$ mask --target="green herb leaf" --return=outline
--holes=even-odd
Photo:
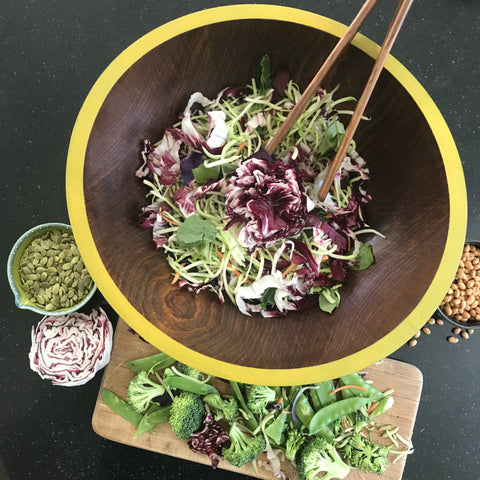
[[[237,168],[237,166],[236,164],[232,162],[233,163],[226,163],[221,165],[222,172],[224,177],[225,177]]]
[[[325,288],[320,291],[319,298],[319,308],[324,311],[328,313],[332,313],[335,308],[340,304],[340,295],[337,289],[331,289]]]
[[[271,87],[272,81],[271,71],[270,60],[268,55],[264,55],[260,62],[261,70],[260,83],[260,87],[262,91],[266,91]]]
[[[354,264],[351,268],[354,270],[363,270],[369,267],[374,261],[374,259],[371,245],[363,243],[360,247],[358,255]]]
[[[261,296],[260,301],[261,305],[264,310],[268,310],[276,307],[275,298],[276,288],[272,287],[270,287],[265,289]]]
[[[204,245],[212,242],[216,239],[217,232],[216,228],[210,220],[201,218],[197,215],[191,215],[178,227],[177,234],[177,240],[182,246],[191,247]]]
[[[342,140],[345,133],[345,129],[343,123],[337,120],[329,120],[326,127],[325,131],[318,149],[319,154],[323,155],[332,150],[337,150]]]
[[[219,176],[220,170],[220,166],[212,167],[207,167],[202,164],[198,167],[193,169],[192,171],[197,184],[201,185],[211,179],[216,180]]]

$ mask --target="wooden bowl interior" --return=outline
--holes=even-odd
[[[222,306],[213,293],[195,295],[171,285],[171,271],[151,240],[150,233],[137,226],[138,210],[146,204],[146,188],[133,174],[140,164],[140,152],[143,139],[160,140],[165,128],[174,124],[192,92],[199,91],[212,97],[225,86],[246,84],[260,73],[259,62],[264,54],[270,54],[273,72],[286,68],[301,87],[306,86],[337,40],[334,36],[309,27],[272,20],[238,20],[211,25],[187,32],[154,48],[129,68],[110,92],[97,117],[89,139],[84,172],[84,192],[89,223],[98,251],[109,274],[128,301],[150,322],[170,337],[197,352],[219,360],[243,366],[272,369],[314,366],[340,359],[371,345],[397,327],[421,300],[432,280],[441,261],[449,223],[448,189],[442,159],[431,129],[413,99],[388,71],[383,72],[366,110],[371,120],[363,122],[355,137],[360,154],[367,160],[373,178],[368,190],[374,197],[367,210],[369,224],[387,238],[371,237],[376,263],[366,271],[353,273],[344,285],[341,304],[331,316],[314,308],[275,319],[243,316],[228,300]],[[358,48],[349,47],[323,84],[326,89],[341,85],[338,95],[359,96],[374,62]]]

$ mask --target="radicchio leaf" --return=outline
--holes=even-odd
[[[180,170],[180,163],[179,152],[181,141],[178,137],[178,135],[174,135],[172,129],[167,129],[162,140],[147,156],[147,164],[149,171],[153,172],[159,176],[159,182],[163,185],[173,185],[176,183]]]
[[[186,218],[196,213],[195,185],[191,185],[189,186],[183,187],[176,190],[173,195],[174,200],[181,212]]]
[[[346,250],[347,248],[347,239],[340,233],[334,228],[330,226],[327,222],[323,222],[320,228],[324,231],[337,247],[342,250]]]
[[[336,259],[330,258],[329,263],[332,274],[333,279],[339,282],[343,282],[344,281],[346,276],[345,261],[343,260]]]
[[[228,222],[226,228],[236,224],[240,227],[239,243],[247,248],[269,247],[279,240],[295,235],[304,227],[307,210],[307,202],[302,183],[298,181],[296,169],[278,160],[266,160],[271,158],[266,151],[262,150],[257,156],[264,158],[252,157],[239,166],[231,176],[229,186],[225,194],[226,198],[225,204]]]
[[[218,464],[222,457],[222,449],[224,444],[230,440],[228,433],[224,430],[222,426],[213,419],[212,415],[207,414],[203,422],[203,429],[192,434],[187,443],[191,450],[196,453],[207,455],[211,459],[213,469],[217,468]]]
[[[285,89],[288,83],[290,77],[289,72],[285,70],[281,70],[276,76],[272,83],[272,85],[274,92],[272,96],[272,102],[275,103],[279,102],[283,98]]]

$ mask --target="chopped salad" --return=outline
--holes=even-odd
[[[353,113],[341,107],[353,97],[333,98],[338,87],[329,92],[320,88],[272,156],[265,147],[302,94],[299,88],[284,70],[271,80],[268,56],[262,59],[262,73],[259,83],[254,78],[248,86],[225,88],[212,100],[199,92],[193,93],[175,125],[166,129],[162,138],[155,143],[145,139],[141,154],[143,162],[135,173],[148,188],[149,204],[140,210],[139,225],[150,230],[157,248],[164,251],[173,275],[172,283],[196,293],[206,290],[215,292],[222,304],[227,296],[244,315],[258,312],[265,317],[279,316],[317,304],[320,309],[330,313],[339,305],[341,288],[349,271],[366,269],[374,260],[371,246],[358,238],[365,233],[379,234],[364,222],[364,207],[371,199],[365,188],[369,175],[368,167],[352,142],[328,194],[322,203],[318,198],[318,193],[327,172],[331,156],[339,146],[345,131],[339,115]]]

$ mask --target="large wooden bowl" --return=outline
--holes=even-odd
[[[79,248],[97,286],[118,314],[146,340],[178,359],[211,374],[245,382],[277,385],[309,383],[358,370],[392,353],[413,335],[436,309],[453,279],[463,247],[466,227],[466,197],[463,173],[456,148],[443,118],[423,88],[402,65],[390,56],[366,112],[373,120],[362,123],[355,137],[360,154],[369,162],[372,180],[369,191],[374,198],[368,208],[368,222],[387,237],[372,239],[376,262],[369,270],[354,273],[343,288],[341,305],[331,316],[315,309],[274,319],[244,316],[229,302],[221,305],[212,293],[192,294],[171,284],[171,270],[151,241],[150,233],[137,227],[138,209],[145,204],[145,188],[134,175],[140,161],[139,154],[143,138],[160,139],[164,129],[174,123],[192,92],[199,91],[210,97],[226,86],[245,84],[258,75],[260,58],[269,53],[274,71],[283,68],[304,88],[347,27],[331,20],[299,10],[275,6],[236,5],[200,12],[174,21],[148,33],[116,58],[97,81],[81,110],[71,140],[67,169],[67,198],[70,218]],[[378,46],[359,34],[323,83],[327,90],[341,83],[340,94],[359,96],[374,62]]]

